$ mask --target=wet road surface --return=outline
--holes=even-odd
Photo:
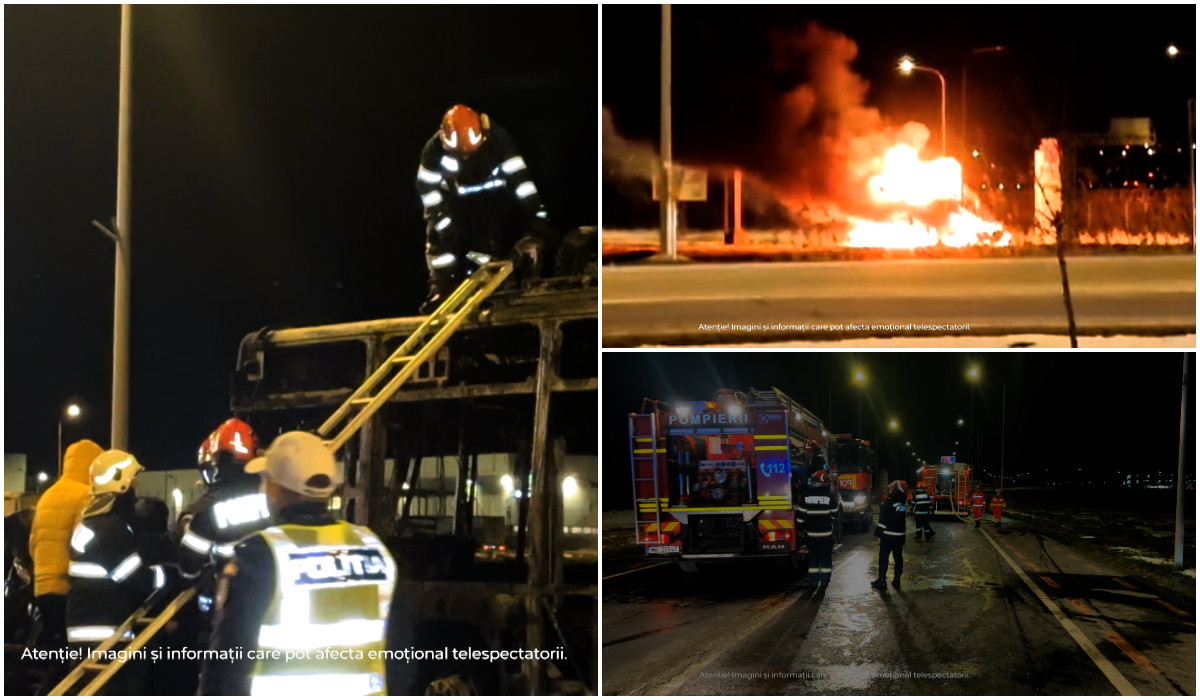
[[[951,334],[970,336],[1033,333],[1066,334],[1067,328],[1057,261],[1052,256],[1024,258],[754,263],[710,263],[606,266],[602,274],[603,344],[610,347],[652,344],[691,345],[780,342],[789,340],[828,341],[846,337],[947,335],[946,324],[971,327]],[[1085,335],[1122,333],[1185,334],[1195,331],[1195,257],[1190,255],[1091,255],[1069,258],[1068,269],[1078,332]],[[927,324],[928,329],[879,332],[851,328],[847,325]],[[702,327],[728,323],[727,329]]]
[[[1001,533],[955,521],[938,521],[933,543],[914,543],[910,523],[901,590],[882,593],[868,587],[876,572],[877,548],[869,534],[848,534],[834,560],[834,579],[827,590],[810,590],[778,567],[741,565],[685,574],[672,564],[619,572],[621,562],[644,567],[618,548],[606,548],[603,587],[603,690],[605,694],[1037,695],[1195,695],[1194,602],[1162,599],[1139,578],[1038,535],[1007,528]]]

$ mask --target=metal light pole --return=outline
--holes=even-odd
[[[942,157],[946,157],[946,82],[943,74],[937,70],[932,68],[916,65],[912,58],[905,56],[901,61],[899,65],[899,69],[903,74],[908,75],[914,70],[932,73],[939,77],[941,88],[941,153]]]
[[[1180,417],[1180,424],[1176,488],[1177,495],[1176,502],[1176,515],[1174,561],[1176,567],[1182,569],[1183,565],[1183,548],[1184,534],[1183,511],[1184,475],[1183,471],[1184,443],[1188,387],[1188,354],[1183,353],[1183,372]]]
[[[1002,425],[1001,448],[1001,469],[999,489],[1003,489],[1004,478],[1006,423],[1006,380],[1001,377],[1002,387]],[[967,375],[969,380],[976,384],[985,374],[996,378],[1000,378],[997,374],[984,372],[976,366],[973,366],[968,369]],[[972,407],[973,405],[973,393],[972,395]]]
[[[63,432],[63,417],[61,413],[58,420],[58,432],[57,451],[58,455],[57,468],[57,476],[61,477],[63,470],[63,440],[62,436]],[[79,416],[81,412],[80,407],[76,404],[71,404],[66,407],[65,412],[68,418],[75,418]]]
[[[677,256],[677,209],[672,175],[671,86],[671,4],[663,4],[661,8],[660,83],[660,155],[661,159],[660,180],[662,186],[660,192],[660,219],[661,237],[660,252],[669,260],[675,260]]]
[[[116,249],[114,303],[113,368],[111,449],[126,449],[128,445],[129,328],[130,314],[130,197],[131,193],[130,150],[132,86],[132,28],[131,5],[123,4],[121,12],[120,86],[119,91],[116,231],[118,238]]]

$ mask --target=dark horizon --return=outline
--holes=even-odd
[[[930,464],[951,453],[994,478],[999,475],[1001,431],[1005,432],[1005,481],[1024,473],[1042,473],[1061,480],[1074,479],[1073,469],[1094,469],[1095,480],[1107,483],[1119,473],[1166,472],[1173,481],[1177,462],[1182,361],[1188,357],[1188,403],[1184,463],[1185,474],[1195,474],[1195,353],[920,353],[729,352],[611,353],[604,354],[603,442],[604,510],[631,508],[627,414],[640,412],[643,397],[666,401],[711,399],[718,389],[778,388],[821,418],[834,433],[856,433],[858,398],[850,373],[861,366],[867,377],[862,400],[862,435],[876,447],[878,460],[896,478],[912,479],[911,473],[897,473],[895,465],[912,473],[917,465],[911,451]],[[976,386],[967,382],[966,369],[976,363],[986,375]],[[886,426],[894,416],[901,427],[894,439]],[[1000,423],[1002,402],[1006,424]],[[969,430],[973,415],[977,431]],[[956,427],[960,416],[967,425]]]

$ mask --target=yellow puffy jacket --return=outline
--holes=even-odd
[[[91,494],[89,467],[92,461],[103,452],[100,446],[89,440],[82,440],[69,446],[65,452],[62,476],[43,494],[36,507],[30,538],[30,550],[34,566],[34,595],[67,594],[69,587],[68,569],[69,561],[69,543],[74,528]]]

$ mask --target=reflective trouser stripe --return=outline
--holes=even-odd
[[[329,624],[263,625],[260,629],[258,641],[260,647],[283,649],[299,649],[322,648],[332,646],[357,646],[375,643],[381,643],[384,638],[384,620],[347,620]]]
[[[806,536],[813,537],[821,537],[830,536],[833,534],[831,530],[826,532],[808,532]]]
[[[896,536],[903,536],[907,533],[903,532],[895,532],[887,530],[884,530],[883,534],[891,535]]]
[[[112,636],[116,630],[116,626],[80,626],[76,627],[67,627],[67,635],[68,641],[77,642],[98,641],[102,641]],[[132,631],[126,631],[122,638],[128,639],[132,639],[133,635]]]

